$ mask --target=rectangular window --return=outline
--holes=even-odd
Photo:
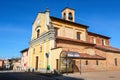
[[[33,54],[35,54],[35,48],[33,48]]]
[[[42,45],[40,45],[40,52],[42,52]]]
[[[77,32],[77,40],[80,40],[80,32]]]
[[[93,39],[94,44],[96,44],[96,38]]]
[[[88,61],[87,59],[85,64],[88,65]]]
[[[96,38],[92,36],[90,36],[90,42],[96,44]]]
[[[99,65],[99,63],[97,59],[96,61],[96,65]]]
[[[102,39],[102,45],[105,45],[105,41],[106,40]]]
[[[114,59],[115,63],[115,66],[117,66],[117,58]]]
[[[58,28],[54,28],[55,30],[55,36],[59,35],[58,34]]]

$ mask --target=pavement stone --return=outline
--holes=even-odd
[[[120,71],[106,71],[102,72],[88,72],[82,73],[80,76],[80,73],[68,74],[69,75],[63,74],[63,75],[68,77],[81,78],[85,80],[120,80]]]

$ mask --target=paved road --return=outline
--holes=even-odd
[[[46,77],[42,76],[43,77],[35,75],[31,73],[27,73],[13,72],[6,72],[4,73],[0,73],[0,80],[47,80]]]
[[[98,72],[88,72],[82,73],[80,76],[80,73],[69,74],[67,75],[65,74],[57,76],[55,75],[48,74],[34,73],[20,72],[10,72],[4,71],[6,72],[0,72],[0,80],[120,80],[120,71],[112,71]]]
[[[80,76],[80,73],[68,74],[69,75],[64,74],[64,76],[73,77],[80,78],[84,78],[86,80],[120,80],[120,71],[104,71],[102,72],[88,72],[82,73]]]
[[[67,77],[60,75],[62,76],[51,76],[47,75],[43,74],[45,75],[38,73],[29,73],[25,72],[27,73],[23,72],[2,72],[4,73],[0,73],[0,80],[85,80],[83,79],[82,79],[78,78],[80,79],[76,78]]]

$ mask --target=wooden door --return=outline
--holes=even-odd
[[[36,61],[35,70],[39,69],[38,68],[38,59],[39,59],[37,55],[36,57]]]
[[[73,60],[72,68],[73,72],[79,72],[78,66],[76,64],[76,60]]]
[[[56,70],[58,70],[58,59],[56,59]]]

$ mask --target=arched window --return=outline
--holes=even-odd
[[[38,29],[37,32],[37,38],[39,38],[40,34],[40,29]]]
[[[66,19],[66,13],[63,14],[63,19]]]
[[[68,17],[69,20],[73,20],[73,17],[71,12],[70,14],[69,12]]]

